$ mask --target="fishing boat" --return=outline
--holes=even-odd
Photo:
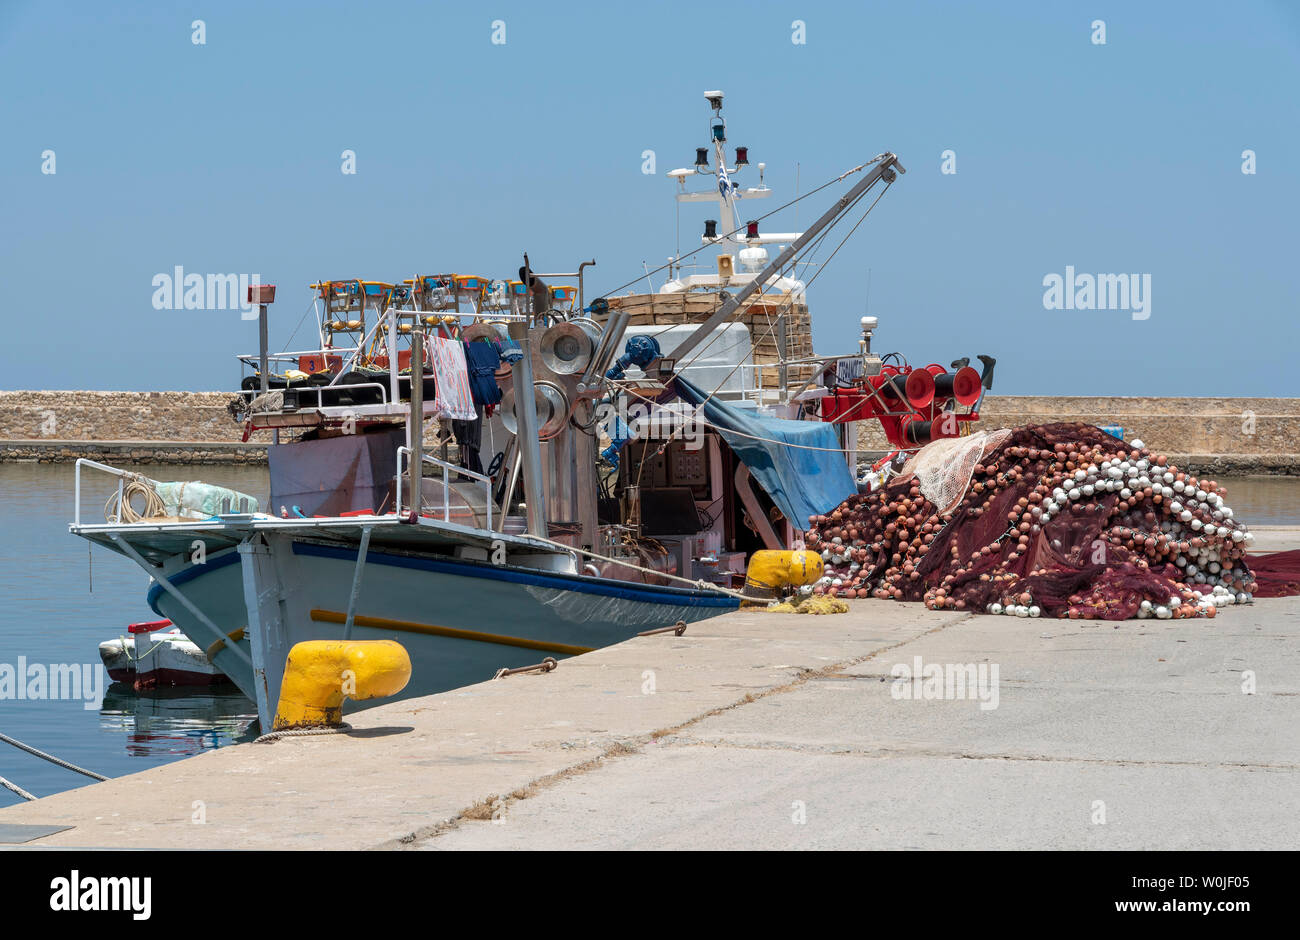
[[[963,428],[940,414],[974,421],[977,392],[968,374],[886,363],[871,351],[872,319],[847,354],[814,356],[800,262],[862,203],[864,216],[904,170],[894,153],[881,153],[839,177],[846,190],[805,232],[765,232],[767,214],[742,221],[741,209],[770,195],[758,163],[758,185],[742,189],[737,178],[749,167],[748,147],[728,155],[722,91],[712,91],[709,141],[689,167],[670,172],[678,202],[716,205],[696,249],[675,254],[659,291],[586,297],[583,263],[570,273],[534,272],[526,254],[516,279],[422,273],[391,281],[321,280],[314,284],[319,344],[271,355],[265,335],[274,286],[248,288],[260,315],[261,349],[240,359],[248,373],[230,410],[246,434],[270,430],[270,501],[250,512],[243,494],[208,494],[205,517],[130,512],[130,489],[174,493],[175,486],[92,461],[78,461],[75,534],[120,552],[151,574],[148,604],[203,646],[209,659],[255,702],[264,729],[275,714],[286,655],[296,643],[315,639],[396,640],[407,649],[414,668],[404,696],[454,689],[548,657],[563,659],[656,629],[714,617],[740,605],[747,558],[756,550],[798,547],[810,516],[827,511],[856,491],[857,421],[890,420],[901,451]],[[104,523],[81,521],[82,470],[116,477],[118,508]],[[710,186],[691,192],[687,182],[702,176]]]

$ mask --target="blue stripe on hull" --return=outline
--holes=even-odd
[[[694,589],[632,584],[628,582],[514,568],[461,560],[438,559],[388,554],[372,550],[367,556],[367,564],[374,563],[454,575],[564,590],[641,602],[731,609],[739,606],[735,598]],[[357,550],[310,543],[294,542],[293,554],[356,561]]]
[[[168,577],[171,584],[177,587],[198,577],[221,569],[233,564],[238,566],[240,559],[237,550],[231,549],[222,554],[210,556],[203,564],[193,564]],[[146,599],[149,607],[160,616],[167,616],[158,608],[158,601],[164,591],[160,584],[155,583],[149,588]]]

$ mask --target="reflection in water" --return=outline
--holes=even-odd
[[[160,689],[137,693],[128,683],[113,683],[106,692],[100,714],[100,730],[115,735],[125,733],[125,751],[129,756],[174,759],[193,755],[205,750],[253,740],[260,733],[254,704],[240,692],[226,690]]]
[[[1300,478],[1280,476],[1251,476],[1247,477],[1215,477],[1227,490],[1225,501],[1233,510],[1236,518],[1242,520],[1249,526],[1272,525],[1300,525]]]

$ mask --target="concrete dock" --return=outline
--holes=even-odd
[[[639,638],[563,662],[550,674],[521,675],[357,712],[349,733],[234,746],[0,811],[0,823],[72,826],[22,846],[228,849],[911,848],[1295,848],[1300,839],[1300,597],[1225,609],[1215,620],[1087,622],[933,613],[919,605],[858,600],[846,615],[808,616],[748,610],[692,625],[685,634]],[[998,666],[996,709],[973,698],[897,698],[892,669],[922,663]]]

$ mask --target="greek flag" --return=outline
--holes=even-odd
[[[720,161],[718,177],[719,179],[719,188],[721,196],[725,198],[730,194],[736,192],[738,188],[737,184],[730,180],[725,167],[725,161]]]

